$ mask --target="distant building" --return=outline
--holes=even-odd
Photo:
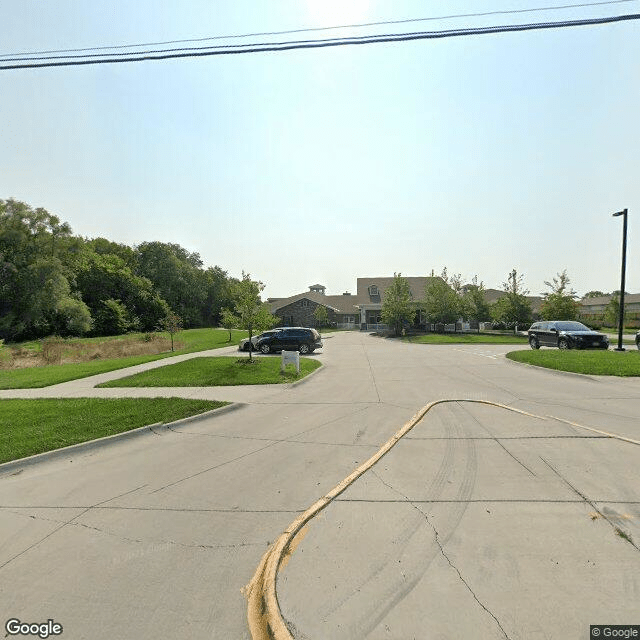
[[[366,328],[370,330],[382,328],[381,313],[385,292],[393,281],[393,277],[367,277],[357,279],[357,291],[355,295],[348,292],[338,295],[325,295],[326,287],[319,284],[309,286],[309,291],[284,298],[269,298],[267,302],[272,313],[278,317],[283,326],[298,326],[313,327],[317,324],[314,313],[319,304],[326,307],[330,325],[346,329]],[[428,277],[407,277],[413,299],[417,302],[423,298],[427,283],[436,278]]]

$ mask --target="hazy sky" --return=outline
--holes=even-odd
[[[397,43],[137,63],[0,72],[0,198],[15,198],[46,209],[70,223],[75,234],[133,244],[154,240],[177,243],[237,277],[243,269],[266,284],[265,296],[287,296],[320,282],[331,293],[354,292],[357,276],[426,275],[445,266],[469,280],[476,274],[489,287],[500,288],[512,267],[523,273],[532,295],[545,291],[543,282],[566,268],[578,292],[619,289],[622,222],[610,213],[629,207],[627,291],[640,292],[640,68],[640,21],[614,25]],[[263,0],[55,0],[8,0],[0,4],[0,53],[135,43],[567,4],[569,0]],[[445,20],[350,30],[357,35],[640,13],[640,1],[596,7]],[[284,39],[330,37],[346,31],[289,35]]]

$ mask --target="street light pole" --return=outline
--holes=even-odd
[[[625,282],[626,264],[627,227],[627,219],[628,209],[625,208],[624,210],[614,213],[613,217],[623,216],[623,231],[622,254],[621,281],[619,316],[618,339],[618,347],[614,350],[618,351],[622,351],[626,350],[622,346],[623,335],[624,315]]]

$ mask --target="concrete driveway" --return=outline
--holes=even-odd
[[[640,624],[640,527],[640,447],[629,440],[640,441],[640,380],[579,377],[517,365],[503,359],[510,346],[409,345],[356,333],[329,334],[318,357],[326,366],[309,380],[294,387],[190,389],[190,396],[246,401],[241,409],[71,457],[46,462],[0,477],[0,616],[32,623],[52,619],[63,626],[63,638],[249,638],[243,589],[271,543],[301,513],[364,462],[425,403],[442,398],[495,401],[540,417],[534,417],[496,407],[461,402],[435,406],[394,449],[311,522],[278,579],[278,596],[283,614],[298,638],[587,638],[589,624],[620,622]],[[86,388],[82,396],[123,390]],[[131,390],[134,396],[159,390]]]

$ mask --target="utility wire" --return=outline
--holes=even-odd
[[[447,15],[443,16],[394,20],[329,26],[325,27],[312,27],[289,30],[215,36],[177,40],[121,45],[104,46],[81,48],[8,53],[0,54],[3,59],[16,56],[30,56],[61,53],[78,53],[88,51],[95,51],[157,46],[228,39],[238,39],[250,37],[257,37],[283,35],[307,32],[315,32],[348,28],[362,28],[366,27],[452,19],[528,13],[535,12],[618,4],[639,1],[637,0],[601,0],[603,1],[531,8]]]
[[[180,49],[183,53],[171,52],[158,55],[146,55],[155,52],[147,51],[132,53],[127,57],[73,60],[67,60],[59,62],[40,62],[28,64],[14,64],[0,66],[0,70],[11,70],[16,69],[117,63],[221,55],[270,52],[364,44],[396,42],[500,33],[599,25],[640,19],[640,14],[629,14],[617,16],[566,21],[455,29],[439,31],[406,33],[400,34],[380,34],[370,36],[301,41],[289,41],[278,43],[263,43],[244,45],[224,45],[223,47],[209,48],[205,51],[195,51],[186,49]],[[13,60],[5,60],[0,62],[16,62]]]

